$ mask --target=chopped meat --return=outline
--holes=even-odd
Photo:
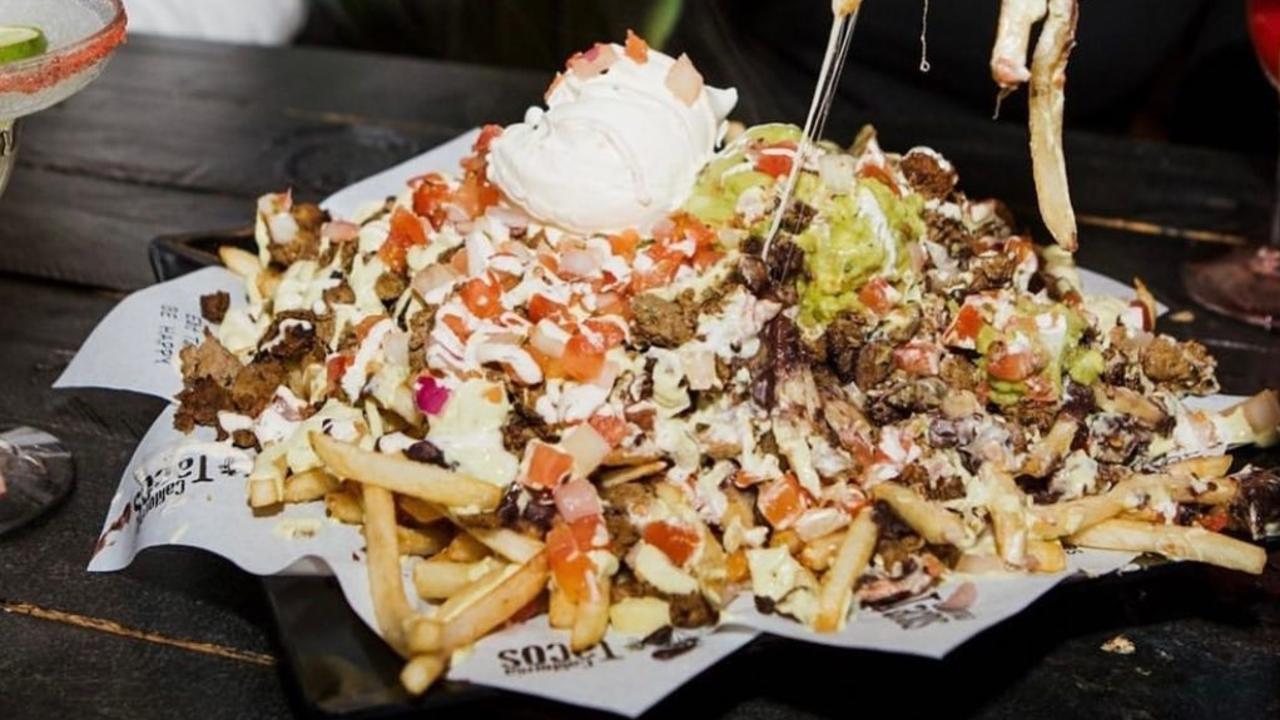
[[[539,529],[543,535],[549,530],[556,515],[556,508],[550,492],[534,493],[526,506],[522,515],[522,521],[530,526]]]
[[[941,361],[939,371],[939,377],[954,390],[973,390],[978,386],[979,382],[978,372],[976,366],[966,358],[960,355],[948,354]]]
[[[204,338],[200,345],[186,345],[180,352],[180,359],[183,377],[188,385],[195,379],[208,378],[223,388],[229,387],[241,368],[241,362],[210,333],[206,330]]]
[[[1166,336],[1158,336],[1141,352],[1141,366],[1145,375],[1159,386],[1202,394],[1216,392],[1217,384],[1214,374],[1216,362],[1202,344],[1193,340],[1178,342]]]
[[[174,427],[181,432],[189,433],[198,425],[212,427],[217,427],[217,412],[231,408],[232,402],[227,389],[209,376],[200,376],[191,381],[176,397],[179,406],[174,418]]]
[[[654,492],[648,484],[636,482],[628,482],[601,489],[601,497],[609,506],[630,513],[645,514],[654,497]]]
[[[863,315],[851,311],[847,311],[838,315],[828,326],[825,333],[827,348],[826,356],[829,365],[843,383],[855,380],[860,352],[866,340],[866,323]]]
[[[426,348],[428,344],[431,331],[433,327],[438,306],[433,305],[423,308],[411,317],[408,324],[409,338],[409,363],[411,372],[418,373],[426,368]]]
[[[287,371],[283,363],[274,359],[265,359],[252,362],[239,370],[230,388],[230,400],[237,411],[251,417],[258,416],[275,395],[277,388],[285,379]]]
[[[408,286],[406,279],[400,274],[389,272],[384,272],[378,278],[375,283],[375,293],[380,300],[384,303],[388,303],[396,301],[404,292]]]
[[[758,296],[764,295],[769,288],[770,281],[767,266],[758,256],[744,255],[740,259],[737,271],[737,278],[749,291]]]
[[[880,398],[885,403],[907,414],[932,410],[940,406],[950,389],[944,381],[936,377],[922,377],[898,384]]]
[[[504,448],[520,457],[529,442],[536,439],[548,442],[556,442],[557,434],[542,418],[535,409],[537,394],[528,388],[513,395],[513,410],[502,430]]]
[[[1026,427],[1035,427],[1046,432],[1053,424],[1057,414],[1056,404],[1035,402],[1025,399],[1012,405],[1004,407],[1003,412],[1006,417]]]
[[[1253,539],[1260,540],[1267,536],[1267,527],[1280,523],[1280,477],[1275,470],[1266,470],[1250,468],[1234,477],[1239,484],[1239,492],[1229,509],[1232,519],[1238,528],[1248,532]]]
[[[683,628],[693,628],[709,626],[715,623],[718,618],[718,614],[700,593],[691,593],[682,595],[666,596],[670,606],[671,621],[673,626]]]
[[[912,533],[896,537],[882,537],[878,540],[875,552],[881,559],[885,568],[891,570],[896,566],[900,568],[912,562],[912,556],[924,548],[925,542],[920,536]]]
[[[674,301],[666,300],[653,293],[646,293],[636,296],[632,301],[631,305],[634,316],[634,329],[637,340],[641,343],[666,348],[675,348],[693,338],[697,328],[698,308],[694,305],[692,292],[687,291]]]
[[[629,518],[625,510],[619,507],[611,506],[605,509],[603,514],[611,545],[617,554],[624,555],[641,537],[640,532]],[[635,483],[623,483],[626,485]]]
[[[928,239],[945,247],[953,257],[962,257],[970,254],[970,244],[972,237],[970,232],[961,221],[938,212],[926,212],[926,225]]]
[[[787,289],[794,294],[794,284],[790,282],[802,271],[805,254],[795,243],[788,239],[780,237],[774,239],[767,261],[769,268],[769,275],[775,290],[781,294]]]
[[[1100,413],[1089,418],[1088,427],[1087,450],[1090,456],[1101,462],[1122,464],[1127,462],[1149,441],[1150,433],[1142,428],[1129,416],[1116,413]]]
[[[238,429],[231,433],[232,443],[235,447],[245,449],[258,449],[258,441],[254,433],[248,429]]]
[[[328,214],[316,205],[311,203],[296,203],[290,212],[297,225],[297,230],[293,238],[285,242],[279,242],[274,239],[267,245],[272,262],[285,267],[299,260],[316,260],[319,256],[321,227],[328,219]]]
[[[230,294],[224,291],[218,291],[216,292],[201,296],[200,300],[201,314],[204,319],[212,323],[221,323],[225,317],[230,305]]]
[[[859,352],[855,370],[855,380],[858,387],[865,391],[874,387],[889,377],[893,368],[893,347],[889,344],[877,341],[872,341],[863,346]]]
[[[942,199],[948,196],[954,189],[958,180],[957,172],[946,162],[930,151],[922,149],[911,149],[901,160],[900,167],[913,189],[926,198]]]
[[[996,253],[988,253],[975,257],[970,261],[969,268],[973,275],[971,290],[980,291],[995,289],[1007,286],[1011,283],[1017,266],[1016,257],[1003,252]]]
[[[325,302],[331,305],[342,304],[354,304],[356,300],[354,291],[345,280],[340,285],[324,290],[322,297]]]
[[[880,326],[880,332],[884,341],[896,345],[906,343],[917,337],[922,322],[922,318],[919,306],[913,303],[899,306],[889,313]]]
[[[326,335],[331,336],[333,324],[332,318],[318,319],[315,314],[309,311],[285,311],[276,315],[271,325],[263,335],[264,339],[259,349],[259,357],[288,361],[299,360],[311,353],[316,361],[322,361],[325,350]]]
[[[799,200],[795,200],[784,214],[780,227],[782,231],[794,235],[804,233],[818,212],[815,208]]]

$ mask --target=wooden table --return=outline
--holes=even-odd
[[[90,91],[27,122],[23,156],[0,213],[0,424],[33,424],[59,434],[76,456],[79,486],[61,509],[0,543],[0,718],[280,717],[298,711],[259,583],[218,558],[192,551],[152,549],[122,573],[91,576],[84,569],[120,472],[162,403],[118,392],[51,392],[49,385],[97,321],[128,291],[151,283],[145,244],[158,234],[244,225],[257,194],[286,187],[315,198],[486,121],[510,122],[541,95],[546,75],[310,49],[267,50],[134,38]],[[1280,560],[1274,552],[1270,571],[1260,581],[1191,566],[1132,580],[1085,584],[1056,592],[1019,617],[981,636],[941,662],[781,643],[739,654],[660,705],[655,715],[697,712],[711,717],[768,718],[850,715],[863,687],[904,717],[934,712],[986,718],[1086,715],[1093,717],[1280,717]],[[1269,160],[1078,135],[1068,139],[1074,190],[1083,216],[1081,262],[1124,279],[1140,272],[1169,306],[1186,307],[1177,269],[1190,254],[1262,230],[1271,196]],[[1033,208],[1023,131],[1015,126],[955,122],[945,118],[869,118],[848,106],[837,110],[830,135],[849,138],[861,122],[876,120],[888,148],[930,143],[956,161],[970,195],[999,195],[1027,218]],[[1203,338],[1221,358],[1224,386],[1237,393],[1280,384],[1280,354],[1274,336],[1196,311],[1196,322],[1169,329]],[[776,67],[778,86],[769,103],[803,113],[805,78]],[[562,707],[507,697],[486,708],[531,717],[564,716]],[[1121,631],[1137,644],[1133,656],[1106,655],[1098,645]],[[753,122],[756,105],[748,100],[742,114]]]

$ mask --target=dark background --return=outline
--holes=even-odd
[[[317,0],[299,43],[353,48],[552,72],[573,52],[603,39],[620,40],[631,27],[668,52],[687,51],[713,84],[738,86],[743,98],[736,117],[749,123],[778,120],[802,122],[829,28],[829,2],[821,0]],[[1247,37],[1244,0],[1082,0],[1078,41],[1069,72],[1068,127],[1271,156],[1276,152],[1276,98],[1259,67]],[[868,0],[864,5],[841,91],[855,113],[830,119],[832,138],[890,114],[958,122],[990,120],[996,97],[987,67],[999,0],[932,0],[928,10],[928,73],[920,72],[923,0]],[[1005,102],[998,121],[1018,123],[1025,121],[1025,91]]]

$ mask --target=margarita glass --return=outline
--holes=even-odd
[[[101,73],[113,51],[125,40],[126,15],[121,0],[0,0],[0,27],[36,28],[43,34],[42,51],[31,57],[0,62],[0,196],[8,183],[19,147],[18,121],[24,117],[53,106],[80,91]],[[0,428],[0,535],[25,524],[57,503],[71,488],[73,481],[72,460],[55,437],[33,428]]]

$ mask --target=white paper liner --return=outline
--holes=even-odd
[[[545,615],[486,637],[451,666],[450,677],[628,715],[638,715],[698,673],[740,648],[761,632],[828,645],[940,657],[983,630],[1021,611],[1058,583],[1078,572],[1096,575],[1123,568],[1134,554],[1079,550],[1069,556],[1069,571],[1058,575],[956,576],[928,596],[882,609],[860,609],[840,632],[822,636],[791,620],[758,612],[750,595],[742,595],[731,604],[721,627],[713,631],[677,631],[669,648],[637,647],[632,639],[610,633],[606,646],[578,655],[568,652],[566,633],[548,628]],[[252,460],[245,452],[212,441],[212,431],[203,428],[188,437],[173,429],[174,406],[167,407],[143,438],[125,471],[104,522],[103,533],[88,569],[94,572],[125,568],[141,550],[158,545],[182,545],[214,552],[256,575],[333,573],[353,610],[375,631],[360,530],[326,518],[322,502],[288,506],[277,515],[256,518],[247,504],[245,484]],[[242,281],[224,268],[209,268],[129,295],[99,324],[53,387],[108,387],[171,399],[182,387],[175,356],[183,344],[201,339],[200,296],[220,290],[230,292],[234,304],[244,302]],[[450,171],[468,152],[476,130],[342,191],[322,203],[337,216],[351,215],[366,201],[398,193],[407,178],[433,171]],[[1132,291],[1124,283],[1081,269],[1086,293],[1128,296]],[[966,608],[952,608],[945,601],[966,581],[974,584],[975,601]],[[1221,396],[1203,400],[1205,406],[1222,407],[1238,399]],[[406,579],[413,561],[405,560]]]

